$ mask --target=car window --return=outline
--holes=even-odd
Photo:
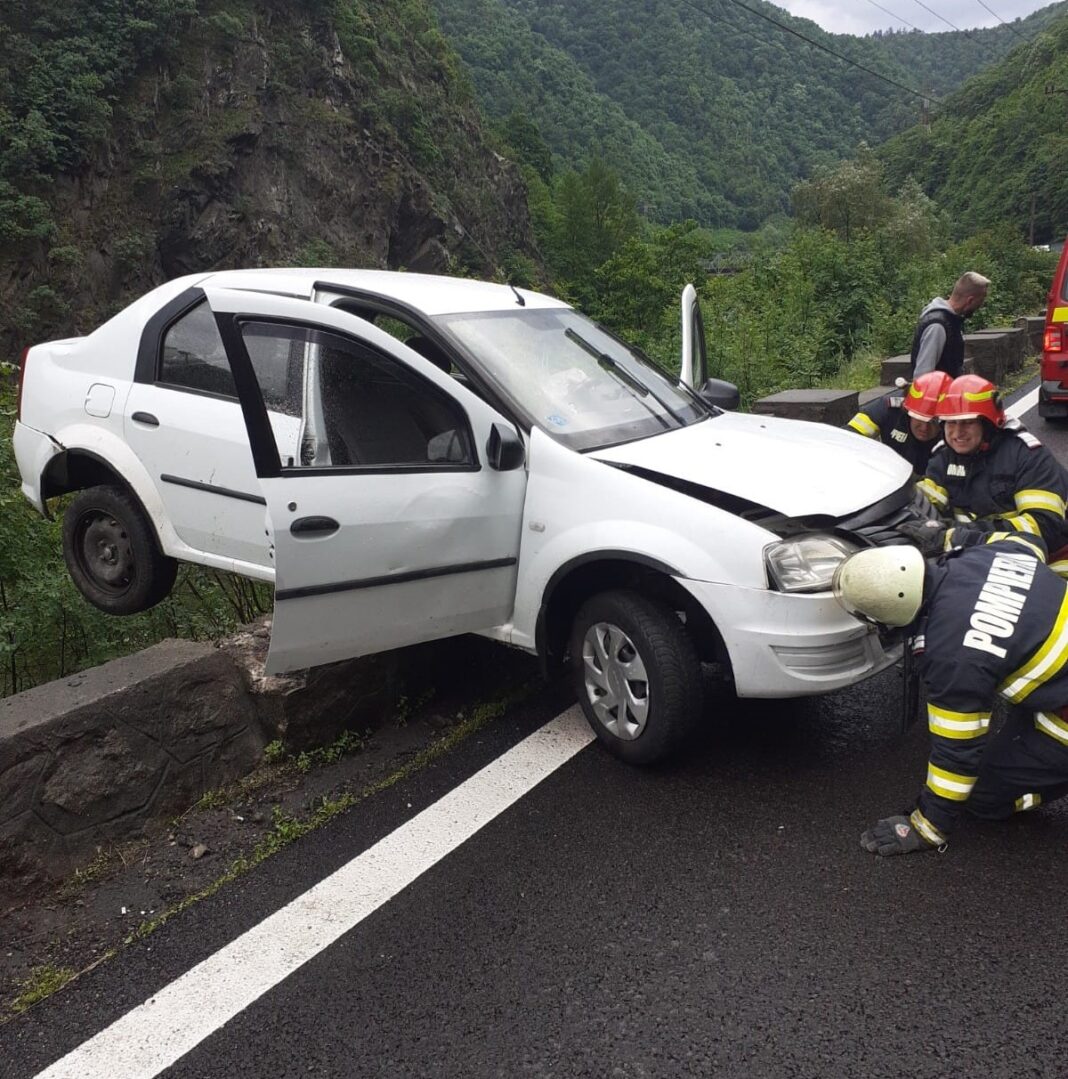
[[[267,410],[297,417],[302,416],[302,385],[305,356],[305,342],[286,335],[251,331],[245,334],[246,346]]]
[[[287,355],[291,364],[299,358],[302,375],[299,392],[294,396],[292,377],[286,382],[287,409],[292,401],[302,421],[299,458],[291,467],[402,468],[472,467],[475,463],[467,419],[459,404],[395,359],[343,335],[305,327],[250,321],[242,324],[242,334],[268,406],[272,392],[270,358]],[[279,446],[280,456],[288,465],[286,447]]]
[[[564,307],[455,314],[440,317],[439,323],[483,363],[487,371],[535,425],[560,442],[579,451],[638,439],[687,425],[707,417],[711,410],[686,387],[643,355],[575,311]]]
[[[449,374],[469,390],[481,396],[479,391],[441,345],[426,336],[422,330],[414,324],[348,299],[335,300],[334,306],[352,313],[372,323],[427,359],[445,373]]]
[[[236,398],[237,393],[225,350],[212,312],[206,303],[201,303],[170,326],[164,337],[158,381],[174,386]]]

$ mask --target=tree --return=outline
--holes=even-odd
[[[501,129],[502,135],[514,155],[517,162],[533,169],[543,182],[550,183],[554,172],[552,152],[542,136],[540,129],[527,114],[516,108],[504,122]]]
[[[793,200],[795,214],[802,223],[819,226],[834,231],[848,242],[856,232],[882,224],[890,214],[890,205],[883,188],[882,166],[866,145],[862,144],[856,159],[844,161],[833,167],[820,170],[812,180],[800,184],[794,189]]]

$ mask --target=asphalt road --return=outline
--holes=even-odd
[[[803,702],[711,702],[707,734],[669,766],[643,770],[622,765],[594,745],[583,748],[471,837],[160,1073],[168,1077],[409,1076],[1059,1076],[1068,1074],[1068,1045],[1059,990],[1066,938],[1068,811],[1053,807],[1003,825],[963,827],[946,853],[880,861],[859,849],[860,830],[910,801],[924,774],[927,735],[921,724],[900,736],[897,675],[889,673],[847,692]],[[0,1077],[32,1077],[434,804],[544,725],[559,710],[546,701],[518,710],[425,771],[298,843],[0,1031]],[[1032,415],[1023,419],[1066,461],[1068,431],[1051,431]]]

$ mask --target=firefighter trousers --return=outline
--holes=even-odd
[[[1036,713],[1023,707],[1010,709],[1008,719],[992,738],[985,751],[976,783],[964,808],[975,817],[992,820],[1005,819],[1015,812],[1026,811],[1068,795],[1068,747],[1036,726]],[[1060,714],[1068,713],[1067,707]]]

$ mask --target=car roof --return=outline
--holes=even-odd
[[[137,335],[155,313],[190,287],[208,286],[310,299],[315,288],[340,291],[353,290],[386,298],[431,316],[488,311],[516,311],[518,298],[511,286],[463,278],[381,270],[325,268],[273,268],[205,272],[178,277],[147,292],[84,337],[49,343],[50,347],[79,352],[90,341],[94,356],[127,357],[132,332]],[[570,308],[565,302],[530,290],[520,289],[525,309]]]
[[[335,285],[339,291],[355,290],[394,300],[432,316],[466,312],[510,310],[517,306],[517,290],[523,299],[526,307],[568,307],[566,303],[536,292],[523,289],[514,290],[510,285],[461,278],[396,271],[334,268],[278,268],[221,271],[201,278],[198,284],[225,288],[310,297],[313,289],[328,290]]]

